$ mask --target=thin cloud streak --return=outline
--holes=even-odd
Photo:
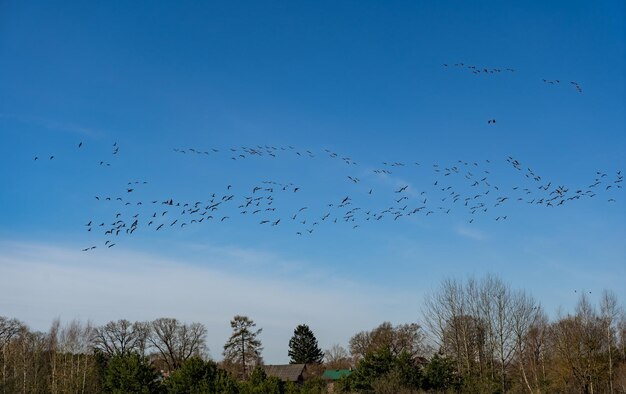
[[[38,126],[53,131],[60,131],[90,137],[100,137],[107,133],[105,132],[71,122],[64,122],[42,117],[17,115],[13,114],[0,113],[0,118],[8,119],[22,123]]]
[[[489,238],[487,234],[477,229],[468,227],[464,225],[460,225],[455,228],[456,233],[462,237],[478,241],[484,241]]]

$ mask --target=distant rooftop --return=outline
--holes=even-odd
[[[325,370],[322,376],[322,379],[331,380],[337,380],[344,376],[349,376],[352,372],[351,370],[347,369],[336,369],[334,370]]]
[[[296,382],[304,380],[302,376],[306,366],[305,364],[287,364],[285,365],[263,365],[263,369],[268,376],[273,376],[278,378],[283,381],[287,381]]]

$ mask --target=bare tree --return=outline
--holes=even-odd
[[[622,312],[619,307],[616,295],[612,291],[604,290],[602,294],[600,305],[601,312],[603,323],[605,327],[606,340],[608,364],[609,382],[609,392],[613,394],[614,390],[613,383],[613,356],[612,352],[615,345],[615,334],[617,329],[616,325],[619,316]]]
[[[587,296],[583,293],[578,303],[575,314],[561,318],[551,326],[550,334],[553,345],[553,362],[562,364],[565,368],[560,369],[564,372],[569,370],[569,374],[561,377],[575,386],[566,387],[567,390],[579,390],[585,393],[594,393],[598,388],[602,373],[608,369],[608,364],[602,363],[605,340],[602,322],[595,309],[588,300]]]
[[[426,296],[423,309],[423,318],[436,347],[444,352],[456,361],[457,371],[461,374],[467,374],[472,371],[478,352],[479,344],[483,342],[485,327],[485,322],[480,319],[477,311],[479,299],[470,299],[463,284],[453,279],[448,278],[443,281],[438,291]],[[474,305],[467,300],[473,301]]]
[[[55,330],[56,336],[56,358],[55,363],[61,364],[59,369],[63,372],[57,379],[61,386],[63,391],[70,392],[84,392],[86,388],[87,375],[93,373],[93,367],[94,360],[91,356],[93,348],[93,327],[90,322],[82,323],[78,320],[74,320]]]
[[[547,379],[546,370],[546,356],[548,352],[548,338],[549,324],[547,316],[540,307],[537,307],[533,323],[528,328],[524,336],[522,345],[518,347],[518,351],[522,353],[518,355],[518,361],[521,365],[522,378],[527,388],[529,384],[532,392],[540,392],[540,385]],[[523,330],[518,327],[516,330],[516,339]],[[516,322],[516,325],[520,323]]]
[[[160,318],[155,320],[151,324],[151,329],[149,337],[149,342],[157,351],[169,371],[175,370],[181,366],[183,362],[192,356],[197,356],[201,357],[205,355],[206,347],[206,329],[201,323],[184,324],[173,318]]]
[[[24,326],[21,322],[16,319],[10,319],[4,316],[0,316],[0,351],[2,355],[2,371],[3,381],[7,382],[7,370],[8,346],[13,337],[17,335],[23,328]],[[3,389],[3,393],[7,391]]]
[[[4,316],[0,316],[0,347],[4,347],[11,339],[14,336],[18,334],[24,325],[19,320],[15,319],[10,319]]]
[[[75,393],[100,392],[99,381],[95,361],[91,353],[93,348],[91,341],[91,326],[88,322],[84,324],[75,320],[61,327],[60,321],[56,318],[49,333],[34,332],[20,322],[19,331],[12,329],[12,334],[8,342],[3,341],[3,374],[0,378],[0,392],[17,393],[37,393],[44,392],[53,393],[70,392]],[[3,318],[3,339],[7,338],[6,322]],[[11,324],[13,328],[18,326]]]
[[[120,355],[124,356],[131,352],[136,352],[145,357],[146,342],[149,331],[149,327],[144,323],[133,323],[124,319],[116,321],[112,321],[101,327],[94,330],[94,345],[104,353],[110,356]]]
[[[619,340],[618,349],[618,353],[622,360],[626,360],[626,313],[621,313],[618,321],[616,325],[617,327],[617,331]]]
[[[538,304],[523,291],[514,291],[499,278],[489,275],[480,280],[470,279],[465,283],[451,279],[444,280],[438,290],[426,297],[423,310],[424,320],[431,336],[442,352],[455,361],[458,372],[483,387],[488,387],[497,382],[502,392],[508,391],[510,381],[509,375],[518,368],[526,390],[532,391],[539,384],[532,384],[525,368],[524,357],[527,335],[541,314]],[[535,336],[534,340],[539,340],[540,351],[544,351],[543,338]],[[511,366],[515,360],[517,365]],[[482,390],[478,386],[474,390]]]
[[[350,356],[347,350],[338,344],[334,344],[328,349],[324,351],[325,362],[325,366],[329,369],[347,369],[353,366]]]
[[[398,355],[404,352],[408,353],[411,357],[415,357],[419,355],[424,355],[426,347],[425,342],[425,336],[420,325],[416,323],[402,324],[395,327],[389,322],[385,322],[370,331],[363,331],[356,334],[350,339],[350,349],[351,353],[356,360],[364,358],[367,353],[377,351],[385,348],[390,350],[393,355]]]
[[[506,375],[507,367],[513,356],[515,348],[515,342],[513,336],[513,325],[514,307],[513,298],[509,289],[502,281],[489,275],[482,283],[483,305],[488,306],[490,321],[490,337],[493,342],[493,348],[497,356],[500,369],[500,380],[502,392],[506,392]]]
[[[399,324],[394,328],[393,345],[393,352],[398,355],[405,352],[411,355],[411,357],[424,356],[429,350],[426,343],[425,334],[421,326],[416,323]]]
[[[513,294],[512,305],[512,322],[511,326],[514,339],[516,354],[518,363],[524,384],[531,394],[533,392],[533,388],[526,372],[524,356],[526,352],[527,338],[533,325],[539,320],[543,313],[540,307],[531,296],[527,295],[524,291],[520,291]]]
[[[372,341],[370,332],[366,331],[361,331],[352,337],[349,342],[349,346],[350,352],[355,362],[364,357],[368,352],[371,346]]]
[[[57,358],[58,338],[60,327],[60,318],[55,318],[52,323],[48,333],[48,354],[50,359],[51,369],[51,387],[52,393],[58,393],[58,369]]]

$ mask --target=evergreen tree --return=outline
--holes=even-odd
[[[424,371],[425,385],[425,389],[446,391],[447,390],[453,390],[459,386],[459,380],[456,373],[456,369],[453,361],[450,359],[438,353],[437,352],[426,366]]]
[[[351,391],[364,392],[372,391],[372,385],[375,381],[375,380],[386,376],[393,369],[395,360],[393,355],[389,348],[383,348],[376,352],[371,352],[366,354],[365,358],[359,361],[357,368],[349,377]]]
[[[246,316],[236,315],[230,323],[233,330],[232,335],[224,346],[224,350],[223,354],[225,363],[237,366],[239,377],[246,378],[251,368],[259,364],[261,360],[261,354],[262,349],[261,342],[257,337],[263,329],[253,330],[256,325],[253,321]]]
[[[289,350],[288,355],[291,357],[290,364],[299,364],[303,363],[307,364],[312,363],[319,364],[322,362],[324,355],[323,351],[318,347],[318,343],[313,333],[307,325],[302,324],[297,326],[292,337],[289,342]]]
[[[260,366],[256,366],[251,373],[248,380],[240,383],[239,390],[241,394],[279,394],[283,393],[282,384],[279,378],[272,376],[267,376],[262,367]]]
[[[158,380],[159,376],[147,359],[135,353],[127,353],[124,355],[118,355],[111,358],[108,363],[105,373],[105,388],[107,392],[118,394],[127,394],[132,393],[143,394],[158,393],[162,391],[161,386]]]
[[[198,357],[193,357],[184,361],[179,369],[173,371],[164,383],[168,393],[175,394],[179,393],[190,394],[220,393],[237,394],[237,383],[226,370],[220,369],[216,363],[212,361],[205,361]]]
[[[410,354],[406,351],[396,356],[388,347],[384,347],[376,351],[370,352],[358,363],[356,370],[351,374],[341,379],[337,382],[336,392],[341,393],[348,393],[355,392],[362,393],[413,392],[422,388],[422,369],[412,358]]]
[[[164,383],[167,388],[169,393],[202,393],[215,392],[215,382],[218,369],[217,364],[211,361],[206,362],[198,357],[193,357],[183,362],[179,369],[173,371]]]

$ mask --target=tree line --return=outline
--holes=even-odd
[[[0,316],[0,393],[277,393],[412,393],[435,392],[492,393],[626,393],[626,316],[614,293],[604,290],[597,305],[592,304],[587,293],[581,291],[575,311],[549,319],[539,302],[525,291],[513,289],[497,277],[487,276],[481,279],[445,279],[436,290],[427,295],[419,311],[420,321],[396,325],[385,322],[374,328],[354,334],[345,348],[337,343],[322,351],[312,330],[305,324],[298,325],[288,343],[287,353],[292,364],[307,364],[308,373],[303,383],[284,382],[263,372],[261,329],[247,316],[235,315],[231,321],[232,334],[223,346],[223,358],[219,363],[209,359],[206,343],[207,329],[200,323],[185,323],[173,318],[161,318],[148,322],[131,322],[124,319],[97,326],[75,320],[65,324],[56,319],[47,332],[34,331],[18,320]],[[324,369],[351,371],[331,384],[320,377]]]

